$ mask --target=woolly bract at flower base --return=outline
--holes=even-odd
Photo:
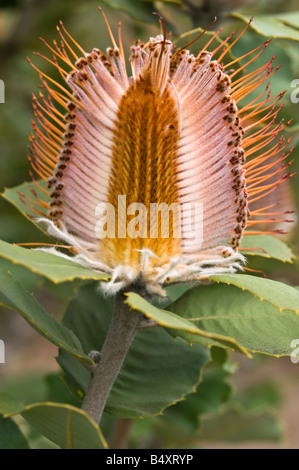
[[[166,283],[199,280],[212,273],[233,272],[241,268],[246,261],[237,249],[245,230],[256,224],[259,219],[264,223],[269,209],[273,221],[273,209],[260,204],[250,215],[250,206],[267,195],[292,175],[284,174],[286,154],[281,152],[290,144],[279,137],[284,125],[275,121],[279,108],[275,106],[284,94],[271,98],[267,83],[257,98],[242,106],[242,100],[264,83],[277,70],[272,67],[273,58],[255,71],[242,76],[240,72],[263,52],[269,41],[244,55],[245,61],[241,67],[234,69],[240,58],[223,65],[224,57],[247,29],[248,25],[229,46],[228,42],[234,33],[214,49],[209,50],[218,33],[214,34],[196,57],[186,47],[178,49],[166,36],[164,24],[160,17],[161,34],[144,44],[137,40],[131,48],[131,77],[127,72],[120,25],[117,43],[104,16],[113,45],[104,53],[97,49],[87,54],[69,34],[61,23],[58,29],[62,44],[47,45],[54,57],[49,60],[60,73],[65,83],[65,87],[38,70],[48,97],[41,93],[38,99],[34,96],[34,133],[31,137],[31,163],[38,176],[48,181],[49,190],[42,189],[38,181],[33,180],[48,197],[48,201],[30,201],[32,211],[47,223],[48,233],[70,245],[76,261],[94,269],[111,274],[112,280],[103,287],[113,293],[136,281],[144,283],[149,292],[163,294]],[[126,204],[142,203],[147,208],[153,203],[203,204],[203,236],[200,242],[188,237],[188,228],[182,227],[182,238],[175,238],[172,230],[167,238],[160,236],[99,238],[95,229],[97,222],[96,210],[99,204],[112,204],[118,216],[117,202],[120,195],[126,195]],[[49,249],[57,255],[66,256],[55,248]],[[39,206],[48,211],[46,219]]]

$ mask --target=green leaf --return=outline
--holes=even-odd
[[[47,403],[34,404],[26,407],[21,414],[27,421],[43,435],[62,448],[73,449],[99,449],[108,448],[100,429],[88,415],[80,409],[71,405],[46,402]]]
[[[0,395],[6,396],[10,398],[15,401],[21,402],[26,405],[32,403],[32,402],[43,401],[47,399],[47,388],[44,377],[41,373],[39,374],[28,374],[28,372],[23,375],[20,374],[16,376],[3,378],[0,384]]]
[[[253,20],[251,24],[251,28],[261,35],[266,37],[290,39],[292,40],[299,41],[299,33],[298,29],[299,19],[299,14],[298,10],[293,12],[262,15],[255,15]],[[232,12],[228,15],[239,19],[247,23],[249,22],[250,16],[240,13]]]
[[[250,256],[254,255],[269,258],[274,258],[284,262],[292,262],[295,256],[289,247],[283,242],[279,239],[272,236],[266,235],[253,235],[251,236],[244,236],[242,239],[240,250],[245,256]]]
[[[59,371],[59,374],[50,374],[44,377],[44,381],[47,387],[46,400],[47,401],[62,403],[67,403],[75,406],[80,407],[81,404],[79,400],[71,393],[69,389],[66,385],[61,376],[61,371]]]
[[[232,442],[269,441],[280,441],[282,437],[282,427],[277,415],[277,404],[270,397],[270,404],[263,408],[246,404],[246,410],[238,399],[231,398],[231,388],[225,387],[225,377],[222,371],[224,382],[221,378],[221,371],[214,370],[206,384],[207,390],[198,388],[198,394],[188,396],[186,401],[168,409],[163,417],[158,417],[150,422],[147,430],[140,429],[143,423],[136,421],[133,430],[137,444],[142,445],[139,436],[141,432],[147,431],[148,440],[153,433],[159,436],[159,447],[175,449],[206,447],[206,442],[215,448],[215,443],[220,442],[230,447]],[[258,390],[252,402],[258,403]],[[201,406],[204,411],[198,415],[196,409]],[[265,398],[265,391],[261,390],[261,395]],[[197,420],[198,416],[200,420],[200,427]],[[188,403],[189,399],[196,401],[192,402]],[[204,385],[205,378],[200,385]],[[264,399],[261,397],[261,404]]]
[[[214,347],[211,347],[211,358],[214,363],[220,366],[222,366],[226,369],[231,367],[231,363],[227,363],[229,355],[227,350],[221,348],[216,346],[212,346]]]
[[[268,302],[262,302],[247,291],[243,291],[236,287],[223,284],[215,284],[207,286],[200,286],[189,291],[169,308],[178,315],[188,319],[193,324],[206,331],[230,336],[249,351],[278,356],[289,356],[294,353],[294,349],[291,345],[292,340],[299,337],[299,318],[292,312],[288,310],[281,311],[274,307]]]
[[[10,261],[0,257],[0,269],[13,275],[13,277],[20,280],[26,289],[32,291],[38,286],[41,279],[45,279],[33,273],[23,266],[15,264]]]
[[[280,310],[290,310],[299,315],[299,292],[294,288],[280,282],[259,277],[242,274],[224,274],[218,275],[209,276],[209,279],[219,283],[231,284],[243,290],[247,290],[260,299],[270,303],[272,305]]]
[[[9,397],[13,400],[26,405],[36,402],[48,401],[55,402],[63,402],[78,406],[78,402],[69,391],[62,379],[58,374],[50,374],[45,376],[43,372],[28,374],[28,372],[23,374],[19,374],[16,376],[4,378],[1,380],[0,387],[0,395]]]
[[[26,439],[20,430],[17,424],[10,418],[4,418],[0,415],[0,449],[29,449],[29,445]]]
[[[211,419],[203,417],[203,430],[202,440],[208,440],[206,439],[233,441],[249,441],[268,440],[279,441],[282,437],[282,428],[277,416],[280,404],[280,388],[278,384],[266,382],[264,383],[259,383],[248,388],[243,388],[226,406],[226,410],[219,417],[215,416]]]
[[[16,414],[20,414],[38,431],[47,438],[64,449],[100,449],[107,448],[107,445],[100,429],[90,417],[82,410],[76,407],[67,404],[46,402],[36,403],[29,405],[25,407],[19,404],[14,403],[1,395],[0,397],[0,412],[5,416],[10,416]]]
[[[281,404],[281,391],[278,384],[270,382],[264,382],[250,387],[241,391],[236,397],[237,402],[242,406],[242,410],[247,413],[255,413],[264,411],[267,409],[278,409]]]
[[[83,281],[80,279],[58,283],[60,284],[55,284],[43,276],[34,273],[24,266],[12,262],[6,259],[0,257],[0,269],[11,274],[15,278],[21,281],[24,287],[31,292],[38,290],[45,291],[53,297],[68,304],[70,299],[74,297],[77,289],[81,286]]]
[[[14,263],[24,266],[35,273],[45,277],[54,283],[59,283],[76,279],[86,280],[87,279],[104,281],[109,279],[109,275],[86,268],[81,265],[70,260],[65,259],[56,255],[22,247],[10,244],[1,240],[0,241],[0,256]]]
[[[197,344],[192,347],[182,340],[174,341],[161,327],[144,329],[138,332],[125,360],[124,365],[117,378],[107,402],[106,411],[116,416],[132,418],[157,415],[165,408],[184,398],[185,395],[194,391],[200,379],[201,369],[209,358],[209,350],[203,346]],[[108,329],[113,308],[113,299],[100,297],[96,291],[96,286],[92,283],[81,288],[78,292],[77,296],[71,303],[64,317],[63,323],[78,335],[85,351],[96,350],[101,350]],[[65,380],[76,396],[82,399],[89,380],[89,372],[79,363],[63,351],[59,353],[58,361],[65,373]]]
[[[22,201],[24,197],[35,201],[35,197],[32,193],[32,189],[34,190],[39,198],[46,203],[49,202],[49,197],[45,194],[43,190],[38,188],[33,182],[25,182],[20,185],[12,188],[5,188],[4,192],[0,195],[20,211],[24,216],[38,227],[41,231],[46,232],[44,225],[38,224],[35,222],[34,218],[32,218],[35,214],[30,211]],[[47,181],[38,180],[38,185],[45,190],[47,187]],[[39,209],[46,217],[47,209],[39,206]]]
[[[196,409],[196,413],[200,414],[204,414],[208,413],[210,414],[219,412],[221,406],[231,398],[232,392],[232,386],[227,381],[229,374],[224,370],[215,369],[207,371],[202,382],[198,386],[197,393],[194,397],[193,405]]]
[[[64,349],[85,363],[90,365],[92,362],[89,357],[84,354],[81,344],[75,334],[46,313],[41,306],[35,299],[23,286],[20,282],[7,272],[0,270],[0,304],[19,312],[30,325],[43,336],[59,347]]]
[[[214,345],[235,349],[249,356],[251,356],[246,349],[242,346],[232,337],[198,328],[195,324],[186,319],[183,315],[176,315],[172,310],[172,312],[160,309],[149,303],[137,294],[131,292],[127,294],[127,302],[130,306],[132,308],[141,312],[149,318],[153,319],[161,326],[174,331],[173,335],[181,337],[190,343],[201,343],[209,346]],[[185,294],[181,299],[185,298]]]
[[[199,416],[202,414],[210,414],[217,413],[223,404],[228,401],[232,393],[232,387],[226,380],[229,374],[223,370],[216,369],[214,370],[210,370],[205,373],[202,381],[198,387],[196,393],[187,396],[185,400],[167,409],[164,414],[165,418],[167,422],[180,428],[187,432],[195,432],[199,425]]]
[[[186,292],[193,287],[194,287],[194,283],[182,283],[184,284],[179,284],[168,286],[165,288],[167,295],[168,296],[164,298],[158,297],[154,298],[153,303],[153,305],[157,307],[158,308],[163,309],[167,308],[168,305],[174,302],[179,298]]]
[[[5,416],[10,416],[14,415],[19,414],[22,409],[24,408],[23,405],[17,402],[13,399],[3,394],[0,394],[0,414],[4,415]]]

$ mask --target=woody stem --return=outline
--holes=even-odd
[[[122,291],[116,295],[115,303],[115,307],[108,333],[101,351],[99,359],[92,368],[89,385],[86,393],[82,408],[96,423],[100,422],[108,396],[119,372],[129,349],[137,332],[143,325],[145,318],[141,313],[131,310],[129,306],[123,301],[127,300]],[[149,295],[140,287],[133,286],[127,290],[136,292],[149,300]]]

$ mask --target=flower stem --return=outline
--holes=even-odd
[[[131,428],[133,423],[133,419],[127,418],[125,419],[121,418],[117,418],[114,424],[114,426],[111,437],[110,438],[110,443],[109,448],[112,449],[126,449],[128,444],[129,436]]]
[[[119,372],[133,340],[138,330],[143,326],[145,318],[143,314],[132,310],[124,301],[127,300],[122,291],[116,295],[115,303],[115,307],[108,333],[99,357],[92,369],[89,385],[85,397],[82,408],[96,423],[99,423],[108,397],[114,382]],[[149,300],[147,295],[141,287],[133,286],[134,287],[126,290],[129,291],[134,291],[141,295]]]

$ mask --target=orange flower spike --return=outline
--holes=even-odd
[[[278,112],[275,106],[284,93],[270,99],[269,84],[259,96],[243,107],[239,104],[249,94],[264,83],[277,69],[272,68],[273,58],[257,70],[239,78],[234,78],[262,54],[269,41],[224,66],[222,60],[247,29],[250,22],[232,43],[227,43],[235,32],[212,51],[206,50],[218,35],[220,30],[209,39],[204,49],[195,57],[187,48],[199,38],[177,50],[167,34],[163,18],[158,13],[161,33],[144,44],[137,41],[132,45],[130,58],[131,75],[127,73],[120,22],[118,28],[118,45],[105,15],[101,9],[113,45],[104,54],[98,48],[86,53],[60,22],[58,30],[61,40],[60,46],[54,41],[54,48],[43,41],[53,55],[52,59],[44,58],[57,69],[65,83],[64,87],[36,68],[48,97],[34,98],[34,109],[37,122],[33,124],[35,136],[30,137],[33,170],[43,179],[48,181],[50,205],[49,215],[38,220],[47,224],[49,234],[72,245],[75,260],[92,269],[101,270],[111,275],[111,281],[102,288],[113,294],[133,283],[142,283],[149,292],[165,296],[163,287],[171,282],[199,281],[211,273],[232,272],[242,269],[245,259],[237,249],[248,225],[272,223],[269,216],[286,214],[264,212],[276,204],[257,205],[259,200],[271,193],[292,175],[280,175],[289,166],[280,164],[289,154],[280,156],[279,152],[286,147],[278,136],[285,126],[274,123]],[[33,211],[39,215],[38,206],[47,207],[36,193],[37,204],[23,196],[24,204],[33,203]],[[248,199],[255,203],[253,221],[249,222]],[[230,66],[248,57],[247,61],[236,70],[231,70]],[[65,257],[56,247],[49,250]],[[60,105],[67,111],[64,116],[59,110]],[[41,185],[33,180],[40,190]]]

